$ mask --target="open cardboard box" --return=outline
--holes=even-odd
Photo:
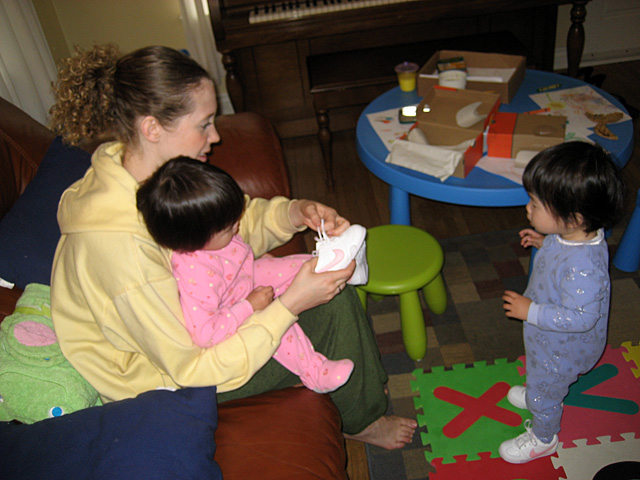
[[[483,133],[500,106],[500,94],[467,90],[460,90],[436,86],[428,91],[419,105],[417,111],[418,128],[423,132],[429,144],[436,146],[455,146],[467,140],[475,139],[475,143],[465,151],[464,160],[458,166],[453,175],[462,178],[466,177],[482,156],[483,142]],[[479,102],[478,106],[474,109],[474,113],[484,117],[468,127],[462,127],[458,125],[457,116],[458,112],[477,102]],[[428,106],[427,112],[424,106]]]
[[[435,53],[419,71],[418,78],[418,96],[424,96],[433,86],[438,85],[437,62],[442,59],[458,57],[463,57],[468,71],[466,89],[470,90],[494,92],[500,94],[502,103],[509,103],[515,95],[525,76],[526,58],[522,56],[490,53],[448,50],[442,50]]]
[[[538,152],[550,147],[564,142],[567,118],[563,116],[524,114],[497,112],[489,126],[487,140],[488,156],[517,159],[518,153],[524,151],[529,152],[533,151]],[[522,164],[527,164],[525,159]]]

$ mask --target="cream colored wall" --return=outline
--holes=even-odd
[[[164,45],[178,49],[186,49],[186,40],[180,16],[179,0],[32,0],[36,9],[55,60],[69,56],[77,44],[82,48],[89,48],[95,44],[116,43],[124,54],[141,47],[154,44]]]
[[[637,27],[640,23],[640,0],[590,0],[586,6],[587,15],[583,26],[585,31],[585,42],[581,65],[585,66],[625,61],[640,59],[640,31]],[[570,18],[571,5],[563,5],[558,8],[555,60],[554,69],[563,69],[567,67],[566,46],[567,33],[571,24]]]

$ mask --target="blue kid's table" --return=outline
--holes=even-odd
[[[501,176],[493,174],[479,168],[474,168],[466,178],[449,177],[444,183],[430,175],[384,162],[389,152],[369,122],[367,115],[418,103],[421,99],[416,92],[402,92],[398,86],[375,98],[360,115],[357,125],[356,134],[357,149],[360,159],[371,172],[389,185],[389,203],[391,215],[390,223],[410,225],[410,194],[433,200],[460,205],[494,207],[522,206],[528,202],[528,196],[522,186]],[[561,84],[562,89],[584,86],[588,84],[580,80],[554,73],[531,70],[527,70],[524,80],[510,104],[501,104],[500,111],[517,113],[540,109],[538,105],[529,98],[530,94],[537,93],[538,88],[550,85]],[[609,129],[618,136],[618,140],[607,140],[593,133],[589,137],[610,152],[614,160],[621,168],[628,162],[633,150],[633,131],[632,120],[608,125]],[[589,85],[592,88],[626,114],[626,110],[614,97],[600,89]]]

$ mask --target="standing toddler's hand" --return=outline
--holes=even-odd
[[[506,316],[524,321],[526,322],[530,305],[532,303],[530,299],[512,291],[505,291],[502,298],[504,302],[503,308],[504,308]]]
[[[274,295],[273,287],[269,286],[259,286],[254,289],[247,297],[247,301],[252,305],[254,312],[265,309],[269,304],[273,301]]]
[[[540,248],[544,240],[545,236],[534,230],[529,228],[520,231],[519,235],[521,238],[521,246],[525,248],[530,247]]]

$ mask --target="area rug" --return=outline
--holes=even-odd
[[[555,455],[515,468],[500,459],[497,453],[499,443],[520,433],[527,413],[512,407],[504,397],[510,385],[522,384],[525,379],[521,322],[507,319],[503,314],[501,296],[505,288],[522,292],[526,286],[530,253],[518,245],[517,229],[441,240],[445,256],[444,274],[449,303],[444,315],[434,315],[424,308],[429,343],[425,359],[415,362],[406,355],[401,336],[397,297],[388,297],[379,302],[369,299],[368,310],[389,378],[389,413],[416,418],[420,426],[411,444],[401,450],[388,451],[372,446],[366,447],[371,480],[436,480],[465,478],[518,479],[592,479],[585,472],[598,466],[598,458],[622,459],[630,446],[632,453],[640,452],[640,413],[632,413],[640,401],[640,272],[624,273],[612,267],[612,306],[607,350],[599,365],[571,389],[578,405],[567,405],[561,437],[562,446]],[[608,241],[612,255],[622,232],[615,230]],[[585,399],[622,411],[607,411],[583,404]]]

